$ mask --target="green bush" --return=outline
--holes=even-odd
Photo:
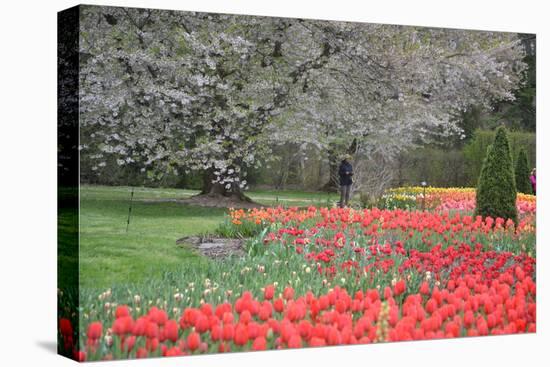
[[[527,155],[524,149],[520,149],[516,163],[515,170],[515,176],[517,192],[528,194],[532,194],[532,189],[531,184],[529,178],[530,173]]]
[[[465,174],[465,162],[462,150],[453,148],[434,146],[426,146],[415,149],[404,151],[397,159],[395,169],[395,181],[391,186],[400,187],[409,185],[414,186],[418,185],[423,181],[428,182],[430,186],[443,187],[458,187],[467,186]]]
[[[517,217],[516,198],[517,194],[513,168],[513,162],[511,156],[507,133],[504,127],[499,127],[496,132],[495,138],[493,144],[489,146],[481,171],[478,183],[476,195],[476,215],[480,215],[484,217],[489,216],[495,218],[500,217],[506,219],[511,219],[517,223]]]

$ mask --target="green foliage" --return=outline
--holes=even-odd
[[[370,193],[366,192],[360,192],[359,194],[359,198],[360,208],[365,209],[380,208],[380,206],[383,201],[382,197],[377,197],[374,195]]]
[[[467,182],[460,186],[475,186],[481,171],[481,167],[488,147],[495,138],[495,131],[483,130],[478,129],[474,133],[474,137],[464,148],[465,169],[464,172]],[[512,156],[516,157],[520,149],[524,149],[530,162],[536,161],[536,138],[535,133],[523,132],[509,132],[507,135]]]
[[[524,149],[520,149],[516,163],[515,170],[515,176],[517,192],[528,194],[532,194],[532,189],[531,184],[529,178],[530,173],[527,155]]]
[[[402,153],[398,159],[395,170],[396,174],[396,179],[395,186],[416,186],[425,180],[430,186],[443,187],[457,187],[472,186],[467,184],[465,173],[465,161],[463,151],[459,149],[449,149],[445,147],[440,148],[436,147],[425,147]]]
[[[463,130],[464,136],[464,140],[468,141],[473,138],[475,131],[477,127],[482,126],[483,122],[482,115],[483,110],[480,106],[472,106],[466,111],[462,113],[459,123],[459,125]]]
[[[232,223],[230,217],[226,217],[224,222],[219,225],[213,232],[218,236],[228,238],[247,238],[257,236],[264,228],[263,224],[258,224],[248,221],[244,221],[241,225],[236,226]]]
[[[494,142],[487,150],[487,154],[482,167],[478,183],[476,195],[476,215],[480,215],[484,217],[489,216],[495,218],[500,217],[506,219],[513,219],[517,224],[517,217],[516,198],[517,194],[513,168],[513,163],[506,130],[504,127],[498,127]]]
[[[534,34],[519,34],[527,53],[523,60],[527,64],[527,69],[524,74],[522,86],[514,92],[515,98],[513,102],[500,102],[497,107],[503,106],[506,108],[497,108],[497,114],[502,120],[509,121],[512,128],[536,132],[536,51],[534,45]]]

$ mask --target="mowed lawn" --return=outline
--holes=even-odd
[[[126,230],[131,187],[82,186],[80,193],[80,285],[87,288],[107,288],[114,285],[135,284],[150,278],[161,279],[164,273],[188,268],[196,269],[209,260],[186,248],[176,246],[176,240],[184,236],[213,232],[218,225],[223,222],[226,209],[191,206],[169,200],[186,198],[198,192],[190,190],[141,188],[134,189],[131,219],[128,232]],[[316,205],[324,205],[337,199],[336,194],[277,191],[257,191],[248,193],[251,198],[265,205],[299,206]]]

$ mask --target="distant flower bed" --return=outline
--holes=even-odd
[[[418,187],[405,187],[390,189],[381,197],[381,204],[384,208],[391,209],[399,208],[404,209],[423,209],[441,211],[452,210],[472,212],[475,208],[475,198],[476,192],[475,188],[447,188],[427,187],[425,188],[417,186]],[[518,193],[516,203],[519,215],[535,214],[536,210],[536,196]]]

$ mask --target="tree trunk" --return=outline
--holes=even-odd
[[[230,189],[226,189],[224,185],[217,183],[211,182],[215,179],[215,175],[213,174],[213,170],[207,170],[203,175],[203,182],[201,191],[199,195],[203,195],[215,198],[216,197],[223,197],[230,198],[236,201],[252,202],[252,200],[244,194],[244,193],[238,185],[233,184]]]
[[[300,183],[302,187],[302,189],[307,189],[306,184],[306,174],[307,176],[306,168],[305,159],[304,155],[300,154],[299,162],[300,170]]]
[[[278,190],[284,189],[288,178],[291,160],[291,157],[289,153],[289,149],[284,149],[281,153],[282,158],[280,162],[280,168],[276,180],[275,188]],[[284,146],[287,147],[287,145]]]
[[[338,182],[336,181],[338,176],[338,158],[334,149],[334,148],[330,147],[328,151],[329,171],[329,176],[328,180],[319,190],[329,192],[334,192],[338,191]]]

